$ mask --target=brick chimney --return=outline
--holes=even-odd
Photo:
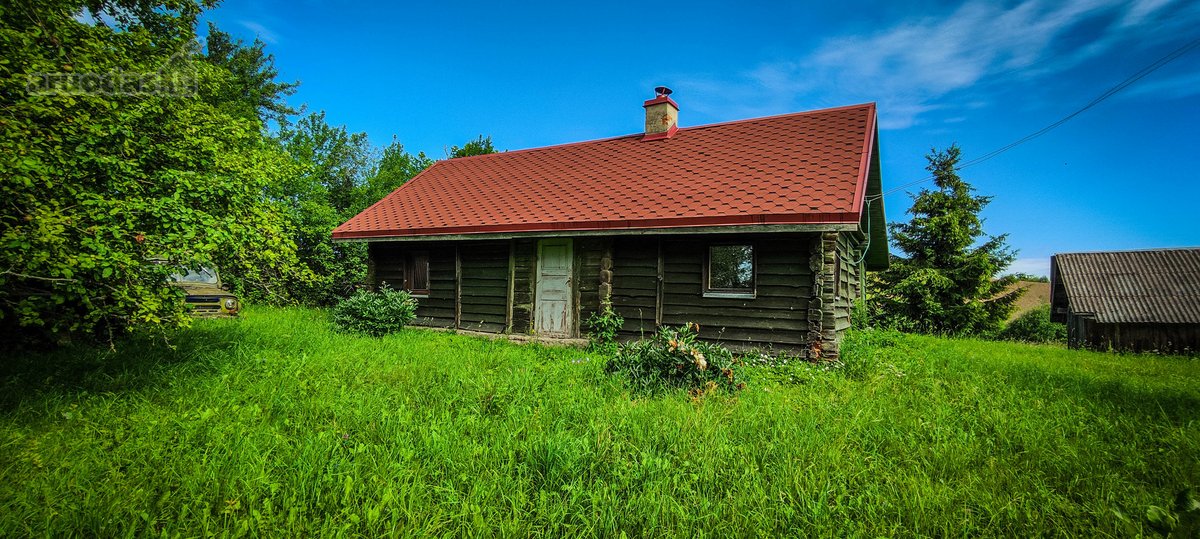
[[[655,88],[656,98],[644,102],[645,114],[645,134],[641,140],[645,141],[665,139],[672,137],[678,129],[678,117],[679,107],[677,103],[669,97],[673,90],[663,86]]]

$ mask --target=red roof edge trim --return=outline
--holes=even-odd
[[[640,139],[643,141],[650,141],[668,139],[675,135],[679,129],[677,125],[672,125],[667,132],[647,134]]]
[[[758,122],[782,118],[807,116],[867,107],[874,111],[875,107],[875,102],[867,102],[858,104],[807,111],[787,113],[758,117],[735,120],[690,126],[683,128],[685,131],[689,131],[747,123]]]
[[[680,109],[679,105],[673,100],[667,96],[660,96],[653,99],[644,102],[643,107],[647,107],[658,104],[663,103],[668,103],[672,105],[676,110]]]
[[[877,132],[876,121],[876,107],[874,102],[868,104],[869,111],[863,150],[860,165],[859,175],[855,190],[855,196],[852,208],[855,213],[861,213],[866,195],[866,187],[870,172],[872,152],[874,149]]]
[[[680,228],[710,226],[771,225],[808,224],[857,224],[860,219],[859,213],[826,213],[820,214],[738,215],[722,216],[603,221],[576,221],[549,223],[532,223],[489,225],[380,230],[333,231],[333,239],[341,239],[406,236],[462,235],[481,233],[589,231],[633,229]]]

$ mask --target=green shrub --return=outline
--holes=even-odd
[[[597,312],[592,314],[586,322],[589,329],[589,350],[610,355],[618,350],[616,339],[617,333],[624,324],[624,319],[613,310],[610,299],[606,297],[602,302],[601,309]]]
[[[999,333],[998,338],[1004,340],[1038,343],[1063,342],[1067,339],[1065,324],[1050,322],[1050,305],[1043,305],[1024,313],[1011,322]]]
[[[398,331],[414,320],[417,301],[406,291],[394,290],[385,286],[377,291],[359,290],[350,297],[338,303],[333,310],[333,322],[340,330],[378,336]]]
[[[664,326],[651,338],[620,346],[615,355],[606,364],[606,372],[627,376],[634,390],[654,391],[665,388],[680,387],[702,392],[721,387],[728,389],[740,389],[745,386],[740,379],[740,362],[736,360],[731,352],[719,345],[698,340],[699,325],[690,323],[676,329]]]

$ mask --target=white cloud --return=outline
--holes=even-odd
[[[277,44],[279,41],[279,36],[273,31],[261,24],[254,21],[246,20],[239,20],[238,24],[251,31],[254,32],[257,38],[268,44]]]
[[[1139,96],[1152,96],[1169,99],[1177,99],[1200,95],[1200,70],[1152,80],[1145,80],[1127,90],[1124,97],[1129,98]]]
[[[1007,270],[1006,274],[1023,273],[1037,276],[1048,277],[1050,273],[1050,261],[1048,256],[1044,258],[1023,258],[1015,260],[1011,266]]]
[[[901,129],[919,123],[924,114],[947,106],[945,97],[952,93],[969,91],[999,76],[1029,80],[1063,70],[1137,40],[1143,47],[1150,40],[1173,39],[1180,34],[1167,28],[1186,28],[1188,24],[1200,24],[1200,9],[1172,6],[1184,0],[1079,0],[1068,2],[1052,0],[1026,0],[1011,7],[989,0],[969,0],[948,14],[906,19],[871,34],[834,36],[797,61],[764,63],[742,74],[739,80],[706,84],[699,80],[685,81],[697,101],[708,101],[697,108],[724,111],[726,116],[736,112],[785,112],[797,105],[816,106],[828,95],[836,104],[872,100],[880,102],[880,128]],[[1083,32],[1090,32],[1085,45],[1066,48],[1061,40],[1080,41]],[[960,101],[980,101],[980,95],[964,95]],[[1154,32],[1142,31],[1153,26]]]
[[[1133,26],[1141,23],[1168,5],[1174,0],[1139,0],[1132,3],[1126,11],[1122,23],[1123,26]]]

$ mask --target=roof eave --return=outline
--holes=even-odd
[[[870,271],[879,271],[886,270],[890,264],[889,245],[882,187],[881,169],[878,140],[878,129],[875,117],[875,109],[872,105],[870,123],[868,129],[868,140],[864,156],[865,165],[860,182],[863,186],[858,192],[855,202],[855,210],[863,215],[863,232],[868,238],[868,245],[865,260],[866,269]]]
[[[490,240],[535,237],[556,237],[670,235],[705,234],[796,233],[832,231],[858,231],[860,226],[855,222],[828,222],[823,223],[757,224],[629,228],[553,229],[514,231],[452,233],[356,235],[341,234],[332,238],[336,242],[384,242]]]

